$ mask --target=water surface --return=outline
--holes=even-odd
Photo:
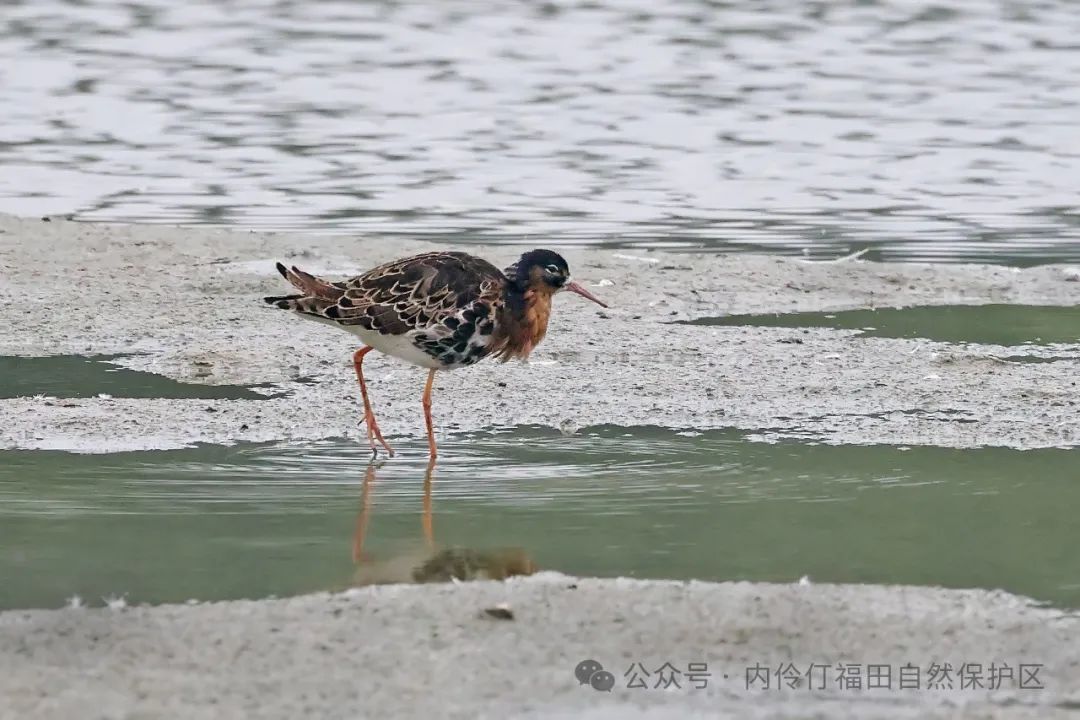
[[[1075,552],[1080,476],[1076,450],[951,449],[754,443],[731,431],[689,435],[661,429],[596,427],[573,436],[532,428],[448,438],[426,488],[424,443],[401,446],[399,457],[375,468],[364,493],[368,452],[343,441],[84,456],[48,451],[0,452],[0,608],[61,605],[75,593],[91,604],[125,593],[129,602],[183,601],[282,595],[346,587],[371,566],[414,557],[446,547],[486,552],[519,547],[541,567],[580,575],[794,582],[805,575],[818,582],[899,583],[1006,589],[1062,605],[1080,608],[1080,556]],[[354,563],[358,524],[364,529],[359,568]]]
[[[15,0],[4,4],[0,34],[0,100],[6,112],[0,135],[0,211],[25,215],[64,213],[83,220],[187,223],[344,234],[426,236],[449,243],[483,242],[756,250],[829,256],[871,247],[869,258],[991,261],[1029,264],[1051,260],[1080,261],[1079,166],[1080,16],[1071,0],[920,2],[754,0],[477,2],[419,3],[271,0],[236,3],[178,3],[161,0]]]
[[[129,369],[112,362],[121,356],[60,356],[41,357],[0,356],[0,398],[28,397],[43,395],[59,398],[86,398],[104,394],[114,397],[131,398],[210,399],[264,399],[271,395],[257,393],[249,387],[180,382],[159,374]]]
[[[981,305],[950,305],[895,308],[864,309],[836,312],[810,312],[733,315],[698,318],[681,324],[721,326],[752,326],[857,330],[860,336],[914,339],[919,338],[950,343],[971,343],[1023,347],[1028,345],[1080,344],[1080,307],[997,304]]]

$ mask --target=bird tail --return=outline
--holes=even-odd
[[[286,296],[272,296],[264,297],[263,300],[268,304],[273,305],[280,309],[291,310],[305,314],[318,315],[323,317],[323,310],[334,303],[301,295],[288,295]]]
[[[294,266],[288,270],[282,263],[278,262],[276,266],[278,272],[305,296],[310,296],[335,302],[345,294],[345,287],[340,283],[333,283],[312,275]]]
[[[280,262],[276,264],[277,271],[296,288],[302,292],[298,294],[264,297],[263,301],[281,309],[292,310],[307,314],[322,315],[325,308],[336,303],[345,294],[345,287],[339,283],[333,283],[317,277],[295,267],[287,268]]]

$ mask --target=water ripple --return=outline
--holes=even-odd
[[[869,245],[878,259],[1003,261],[1080,260],[1076,210],[1079,53],[1073,52],[1080,19],[1066,0],[1023,5],[973,0],[940,6],[921,3],[647,2],[447,3],[258,2],[178,4],[155,0],[119,4],[90,0],[25,0],[6,3],[0,38],[0,97],[7,112],[0,140],[0,210],[19,214],[70,213],[82,220],[209,224],[310,232],[426,235],[450,242],[544,242],[556,245],[648,246],[834,255]]]

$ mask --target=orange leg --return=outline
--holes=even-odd
[[[432,517],[432,478],[433,472],[436,462],[434,457],[429,459],[425,474],[424,487],[422,524],[426,545],[429,550],[433,549],[434,545],[433,520]]]
[[[352,556],[354,564],[359,564],[363,558],[362,549],[366,533],[370,508],[370,487],[375,478],[375,468],[374,463],[369,463],[362,486],[361,501],[361,508],[358,515],[353,539]]]
[[[425,413],[425,419],[427,430],[429,446],[429,454],[431,461],[437,457],[437,451],[434,436],[433,423],[431,413],[431,397],[435,373],[435,369],[430,369],[422,401]]]
[[[360,385],[364,406],[366,431],[373,455],[377,455],[377,449],[375,443],[376,439],[382,444],[389,456],[393,457],[394,451],[385,441],[378,426],[369,401],[366,385],[362,370],[362,361],[364,356],[374,348],[366,346],[353,353],[354,366]]]

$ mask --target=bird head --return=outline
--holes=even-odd
[[[522,293],[529,289],[550,294],[566,290],[579,295],[606,308],[608,306],[579,284],[571,279],[568,265],[562,256],[552,251],[544,249],[535,249],[522,254],[518,261],[504,272],[515,288]]]

